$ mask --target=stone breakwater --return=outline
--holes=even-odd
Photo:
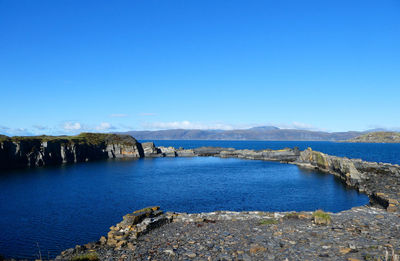
[[[226,211],[192,214],[168,212],[164,213],[157,207],[149,207],[124,216],[123,221],[116,225],[111,227],[107,237],[102,237],[96,242],[90,243],[63,251],[55,260],[81,260],[85,257],[90,257],[94,260],[226,260],[380,260],[398,260],[400,251],[400,228],[399,215],[382,209],[364,206],[334,214],[323,213],[327,216],[321,220],[312,212],[234,212]]]

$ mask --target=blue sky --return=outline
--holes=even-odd
[[[155,0],[138,1],[62,0],[0,0],[0,74],[1,102],[0,133],[11,135],[38,134],[67,134],[85,131],[113,131],[178,128],[243,128],[262,125],[332,131],[363,130],[379,127],[399,129],[400,65],[400,0],[311,1],[305,0],[260,1],[184,0],[177,1]]]

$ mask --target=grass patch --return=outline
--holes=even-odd
[[[134,138],[128,135],[122,135],[103,133],[83,133],[73,136],[65,136],[67,135],[59,136],[50,136],[46,135],[36,136],[20,136],[8,137],[0,134],[0,142],[7,141],[20,142],[18,141],[37,142],[42,142],[57,141],[63,143],[86,144],[97,145],[101,145],[107,143],[115,143],[127,145],[133,145],[137,142]]]
[[[277,224],[278,222],[278,220],[274,219],[263,219],[259,221],[259,225],[270,225]]]
[[[291,219],[299,219],[299,213],[293,212],[289,213],[284,216],[284,218]]]
[[[327,213],[322,210],[318,210],[313,213],[313,217],[319,217],[327,220],[329,219],[330,221],[331,217],[328,213]]]
[[[327,225],[331,223],[331,218],[330,214],[327,213],[322,210],[316,210],[312,215],[314,218],[314,222],[317,224]]]
[[[87,253],[89,254],[84,254],[76,256],[71,259],[71,261],[96,261],[100,260],[97,254],[95,253]]]

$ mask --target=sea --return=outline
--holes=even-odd
[[[7,258],[51,259],[65,249],[97,240],[109,231],[109,227],[121,221],[123,215],[147,206],[158,205],[165,211],[185,212],[192,213],[222,210],[241,211],[312,211],[318,209],[333,212],[338,212],[369,203],[367,196],[345,186],[342,181],[330,174],[301,169],[293,165],[255,160],[229,159],[210,157],[196,157],[192,158],[163,158],[127,160],[110,160],[40,168],[0,172],[0,255]],[[277,149],[297,147],[302,150],[309,147],[328,154],[371,161],[400,164],[400,144],[380,144],[289,141],[179,141],[162,140],[154,141],[156,146],[170,146],[188,148],[207,146],[230,147],[238,149]]]

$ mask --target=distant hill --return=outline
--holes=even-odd
[[[353,131],[345,132],[331,132],[333,133],[318,131],[314,131],[290,129],[281,129],[271,126],[267,126],[263,127],[256,127],[248,129],[228,130],[209,130],[187,129],[176,129],[152,131],[131,131],[123,133],[128,134],[140,140],[257,140],[280,141],[338,141],[351,139],[367,132],[357,132]]]
[[[398,132],[385,132],[382,131],[378,132],[374,132],[368,133],[345,141],[347,142],[364,143],[362,142],[369,143],[400,143],[400,133]]]

